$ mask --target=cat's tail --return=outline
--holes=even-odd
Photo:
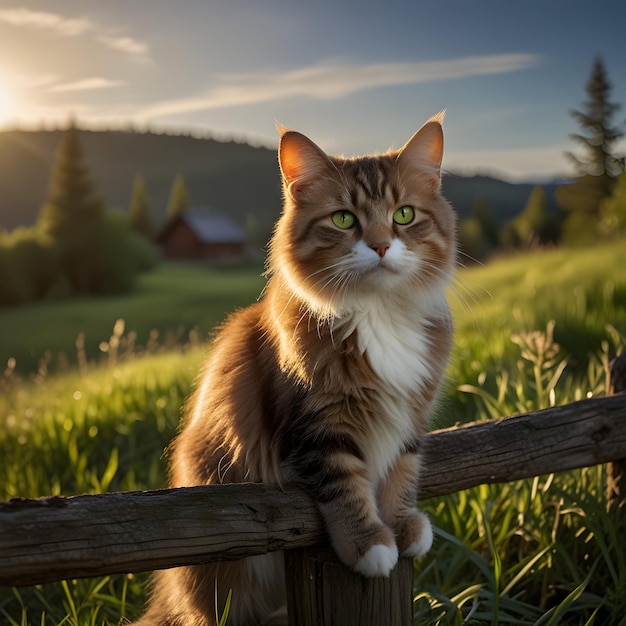
[[[284,571],[281,552],[248,558],[238,561],[183,567],[155,572],[147,611],[140,619],[128,626],[213,626],[226,615],[229,626],[246,626],[250,624],[262,624],[285,603]]]

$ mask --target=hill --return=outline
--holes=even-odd
[[[268,234],[281,208],[281,193],[276,150],[242,143],[181,135],[169,135],[150,132],[80,130],[80,139],[86,164],[92,174],[97,190],[109,207],[126,210],[130,203],[133,180],[136,174],[143,174],[157,223],[164,220],[169,191],[175,176],[182,173],[193,204],[208,206],[227,211],[243,225],[248,215],[254,215],[260,228]],[[52,160],[63,130],[37,131],[11,130],[0,133],[0,230],[11,230],[16,227],[34,225],[46,194]],[[444,177],[444,192],[462,218],[469,215],[477,195],[481,195],[492,208],[497,220],[501,223],[518,213],[523,207],[534,184],[514,184],[484,176],[467,177],[449,174]],[[555,185],[546,185],[546,191],[550,205],[554,206],[553,194]]]

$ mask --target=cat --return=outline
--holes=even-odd
[[[429,119],[401,149],[378,155],[349,158],[329,156],[303,134],[280,127],[279,161],[285,202],[269,246],[267,283],[261,300],[233,314],[220,329],[194,392],[186,406],[183,427],[170,449],[170,483],[172,487],[251,481],[280,486],[292,484],[303,486],[317,503],[336,553],[345,564],[364,576],[388,576],[400,555],[418,557],[429,551],[433,536],[430,521],[416,506],[421,444],[445,370],[452,342],[452,324],[445,293],[454,270],[456,255],[456,217],[440,192],[443,145],[443,113]],[[238,626],[260,624],[286,601],[282,554],[269,554],[233,562],[176,568],[156,573],[148,611],[136,626],[211,626],[232,589],[229,623]]]

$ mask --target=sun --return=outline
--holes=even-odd
[[[0,126],[3,126],[13,119],[15,112],[15,107],[11,93],[7,86],[6,82],[0,76]]]

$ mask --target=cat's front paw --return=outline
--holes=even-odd
[[[429,520],[424,516],[424,521],[422,525],[420,536],[402,551],[402,556],[415,558],[419,558],[426,554],[431,548],[433,541],[433,535],[432,526]]]
[[[431,547],[433,542],[433,533],[431,523],[427,515],[415,508],[397,520],[395,526],[398,546],[402,555],[407,557],[418,558],[427,553]]]
[[[354,570],[358,573],[364,576],[369,577],[383,576],[388,577],[391,571],[398,561],[398,548],[394,543],[390,546],[382,544],[373,545],[354,565]]]

